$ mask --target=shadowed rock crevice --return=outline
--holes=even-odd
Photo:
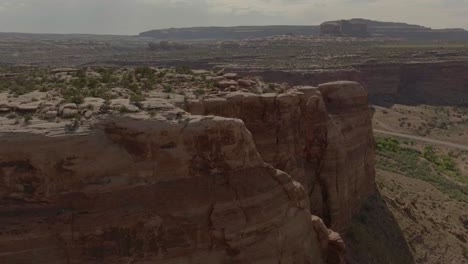
[[[407,264],[414,264],[416,263],[398,222],[388,208],[381,194],[378,192],[368,199],[365,203],[362,210],[352,221],[350,226],[346,231],[344,237],[347,248],[347,255],[346,259],[348,264],[392,264],[396,263]]]

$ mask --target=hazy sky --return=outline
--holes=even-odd
[[[358,17],[387,21],[393,21],[415,23],[436,28],[453,27],[459,27],[468,28],[468,0],[0,0],[0,32],[68,33],[134,34],[151,29],[174,27],[199,26],[263,25],[294,24],[307,25],[318,24],[327,20]]]

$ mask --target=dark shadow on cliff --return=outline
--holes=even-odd
[[[352,264],[415,264],[412,254],[400,228],[396,220],[391,213],[379,192],[377,190],[376,194],[369,198],[364,205],[361,211],[353,220],[350,226],[344,235],[347,248],[347,263]]]

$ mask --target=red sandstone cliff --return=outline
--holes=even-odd
[[[328,230],[318,218],[312,217],[310,213],[321,216],[330,228],[341,230],[374,189],[374,148],[367,94],[358,83],[339,82],[312,87],[299,87],[283,94],[228,93],[199,100],[189,100],[178,106],[193,114],[162,103],[157,107],[159,114],[137,113],[103,117],[74,133],[65,133],[65,124],[41,125],[27,128],[7,127],[0,134],[0,263],[130,263],[343,263],[343,243],[337,234]]]
[[[297,91],[284,94],[265,94],[261,95],[241,93],[228,94],[225,98],[206,99],[202,103],[202,113],[242,119],[254,138],[256,145],[264,160],[275,167],[286,172],[303,185],[309,195],[312,213],[321,216],[332,228],[341,230],[352,216],[360,207],[361,202],[373,191],[374,171],[374,160],[373,139],[367,95],[360,85],[352,82],[336,82],[313,87],[297,87]]]

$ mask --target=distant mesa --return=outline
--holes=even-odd
[[[371,35],[368,30],[368,26],[366,23],[347,20],[342,20],[338,21],[326,22],[320,25],[320,35],[323,36],[351,37],[367,37]]]
[[[468,40],[468,31],[459,28],[445,29],[434,29],[422,26],[396,22],[384,22],[358,18],[354,18],[347,20],[327,21],[320,25],[296,26],[285,25],[275,26],[249,26],[227,27],[203,27],[181,28],[175,28],[145,31],[139,34],[140,37],[148,37],[160,40],[180,40],[184,41],[197,40],[237,40],[257,38],[264,38],[281,35],[318,37],[319,36],[354,37],[379,37],[403,39],[411,41],[464,41]]]
[[[464,41],[468,40],[468,31],[459,28],[451,29],[433,29],[428,27],[417,25],[398,22],[384,22],[358,18],[355,18],[347,20],[329,21],[320,25],[320,35],[325,36],[361,37],[364,36],[381,37],[395,38],[413,41]]]

